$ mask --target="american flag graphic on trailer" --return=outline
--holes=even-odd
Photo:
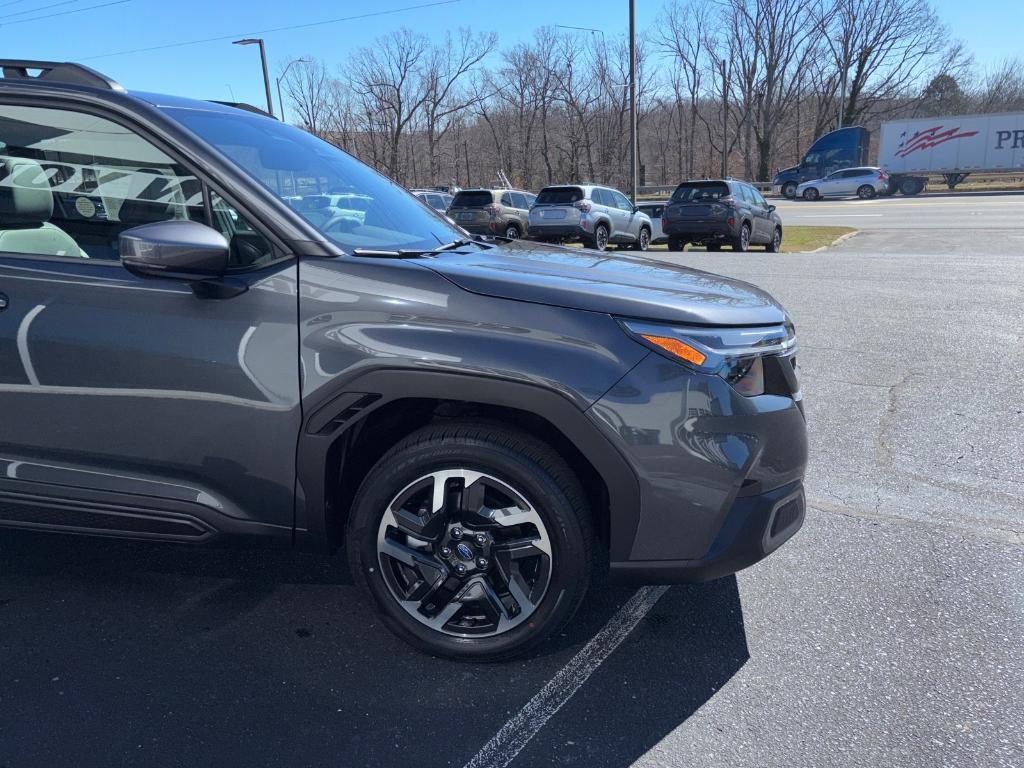
[[[968,131],[960,132],[959,126],[944,130],[944,125],[938,125],[933,127],[914,132],[908,139],[906,130],[901,133],[897,152],[895,153],[897,157],[905,157],[917,151],[931,148],[955,139],[967,138],[976,135],[979,131]]]

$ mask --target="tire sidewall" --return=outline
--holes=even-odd
[[[372,596],[386,623],[398,635],[419,649],[430,654],[469,660],[486,661],[519,653],[540,642],[572,615],[589,581],[589,571],[579,521],[572,512],[572,503],[557,483],[533,461],[484,440],[466,440],[458,445],[436,441],[428,441],[411,446],[399,455],[378,464],[364,481],[353,504],[346,545],[352,574]],[[528,499],[544,521],[552,545],[552,572],[547,591],[533,614],[521,624],[499,636],[471,639],[458,638],[434,631],[416,621],[396,601],[381,575],[376,544],[378,530],[385,508],[402,489],[429,472],[456,467],[470,469],[488,474],[504,482]]]

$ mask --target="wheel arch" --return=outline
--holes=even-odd
[[[537,385],[479,375],[426,370],[375,369],[345,383],[305,419],[297,450],[296,543],[304,549],[332,549],[340,545],[351,501],[366,471],[399,439],[433,421],[469,416],[514,426],[550,444],[565,459],[584,485],[599,536],[606,543],[612,559],[628,557],[639,521],[640,495],[638,481],[628,462],[577,404],[561,393]]]

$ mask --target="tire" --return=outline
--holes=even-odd
[[[803,198],[808,201],[815,201],[820,199],[820,194],[818,190],[814,187],[810,187],[805,189],[803,193]]]
[[[782,231],[780,227],[776,227],[774,231],[772,239],[765,247],[766,252],[777,253],[781,250],[782,236]]]
[[[651,234],[649,229],[645,226],[640,228],[639,238],[638,242],[633,247],[633,249],[643,252],[648,250],[650,246],[650,242]]]
[[[919,179],[905,179],[900,184],[900,192],[906,196],[913,196],[918,194],[923,191],[924,185]]]
[[[857,195],[860,199],[866,200],[874,198],[876,195],[876,191],[873,186],[865,184],[858,188]]]
[[[781,191],[785,198],[790,199],[794,199],[796,196],[797,183],[793,181],[789,181],[782,186]]]
[[[521,236],[520,228],[515,224],[510,224],[506,227],[504,237],[511,240],[518,240]]]
[[[732,250],[736,252],[744,252],[748,251],[750,243],[751,229],[750,224],[744,223],[741,227],[739,235],[732,240]]]
[[[528,434],[501,425],[479,422],[455,422],[428,426],[401,440],[376,463],[358,489],[349,517],[346,546],[352,573],[379,609],[387,626],[398,636],[420,650],[436,656],[479,662],[503,660],[529,651],[570,620],[588,590],[594,542],[590,514],[578,479],[554,450]],[[449,491],[440,510],[432,510],[433,488],[441,481]],[[517,523],[501,523],[498,510],[512,510]],[[510,555],[513,540],[518,557]],[[465,488],[472,490],[463,502]],[[431,603],[439,596],[444,604]]]
[[[683,252],[688,243],[686,240],[678,236],[669,236],[668,241],[668,250],[674,252]]]
[[[706,246],[706,250],[709,252],[721,252],[721,243],[715,242],[713,243],[708,243]]]
[[[588,247],[602,252],[606,250],[609,244],[609,233],[608,226],[603,223],[598,223],[595,227],[594,234],[588,243]]]

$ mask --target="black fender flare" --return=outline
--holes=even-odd
[[[538,384],[501,377],[426,369],[374,368],[338,383],[331,393],[317,398],[318,403],[307,409],[297,448],[296,543],[305,548],[320,549],[322,543],[328,543],[330,526],[326,484],[330,449],[374,411],[397,400],[419,398],[513,408],[535,414],[546,420],[577,448],[603,479],[608,488],[610,556],[612,560],[628,559],[639,522],[640,490],[636,474],[626,459],[585,412],[589,404],[576,402],[566,394]]]

